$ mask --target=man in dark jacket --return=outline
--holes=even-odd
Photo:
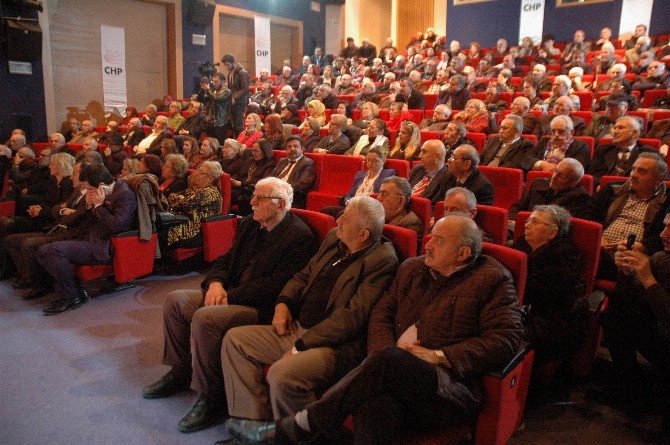
[[[208,123],[208,132],[221,141],[225,140],[225,131],[229,126],[229,120],[233,103],[233,96],[230,90],[225,86],[226,78],[224,74],[217,72],[212,78],[212,89],[209,82],[206,78],[201,79],[200,90],[198,94],[198,99],[205,107],[206,122]]]
[[[409,110],[425,110],[425,101],[424,94],[413,86],[415,85],[408,76],[400,81],[401,89],[400,94],[396,95],[396,102],[401,102],[406,103]]]
[[[231,122],[234,134],[237,134],[243,130],[244,113],[248,104],[250,92],[249,87],[250,77],[248,73],[240,64],[235,62],[234,56],[230,54],[225,54],[221,60],[228,72],[228,76],[227,83],[232,95]]]
[[[462,187],[472,192],[475,196],[478,204],[493,206],[494,194],[493,187],[489,180],[479,171],[478,167],[480,160],[476,148],[468,144],[464,144],[455,149],[450,159],[448,168],[450,173],[447,178],[445,184],[445,192],[454,187]]]
[[[527,161],[526,159],[533,147],[532,141],[521,137],[524,125],[522,117],[512,114],[508,114],[503,120],[500,125],[500,135],[492,137],[488,139],[481,155],[481,165],[522,169]]]
[[[582,140],[573,138],[574,132],[573,122],[569,116],[562,115],[555,116],[550,125],[551,129],[551,137],[543,137],[531,151],[526,159],[524,167],[524,171],[536,170],[547,171],[551,171],[555,170],[557,164],[564,158],[572,158],[577,159],[583,166],[585,170],[588,167],[591,155],[589,146]]]
[[[218,259],[198,290],[177,290],[170,293],[165,300],[163,312],[165,341],[163,363],[171,367],[170,371],[158,381],[144,389],[143,396],[150,399],[166,397],[188,389],[193,376],[192,387],[201,394],[192,410],[179,422],[181,432],[197,431],[219,421],[226,412],[225,396],[220,354],[223,337],[231,327],[270,322],[275,301],[280,291],[293,274],[305,266],[317,247],[316,240],[311,231],[298,217],[289,212],[293,196],[290,185],[276,178],[266,178],[257,183],[251,202],[255,212],[241,221],[232,247],[227,253]]]
[[[397,272],[394,282],[373,310],[368,329],[368,357],[319,399],[294,415],[281,420],[275,432],[273,424],[247,425],[242,422],[229,422],[228,429],[233,438],[244,442],[256,434],[283,436],[292,443],[322,434],[337,437],[344,419],[353,414],[355,426],[355,443],[393,443],[401,432],[406,432],[407,418],[422,419],[421,426],[435,427],[471,421],[480,409],[481,378],[484,373],[501,369],[517,351],[524,333],[518,299],[510,273],[496,261],[481,253],[482,238],[479,229],[471,219],[461,215],[449,215],[437,222],[427,246],[427,256],[406,260]]]
[[[438,140],[427,140],[421,148],[420,157],[421,163],[412,168],[409,177],[409,182],[412,187],[412,196],[417,196],[429,199],[433,206],[439,201],[443,199],[446,191],[446,183],[449,172],[445,165],[446,148],[442,142]]]
[[[451,77],[450,82],[450,87],[440,92],[438,96],[437,104],[445,104],[453,110],[464,110],[467,102],[471,99],[471,94],[469,90],[465,88],[466,80],[463,76],[456,74]]]

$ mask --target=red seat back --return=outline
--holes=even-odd
[[[487,137],[485,133],[470,132],[466,132],[466,138],[471,140],[474,144],[479,154],[481,154],[485,145]]]
[[[150,274],[153,268],[157,242],[157,235],[153,234],[151,238],[148,242],[142,242],[134,231],[127,234],[120,234],[112,238],[112,243],[114,250],[113,266],[115,279],[118,283],[123,283]]]
[[[335,219],[331,216],[323,213],[307,210],[291,208],[291,212],[302,219],[313,231],[318,238],[321,243],[330,231],[337,226]]]
[[[499,167],[481,166],[480,164],[479,169],[489,180],[492,184],[495,191],[494,202],[494,206],[506,209],[508,210],[516,201],[520,199],[522,192],[523,178],[523,174],[522,170],[518,169]]]
[[[424,98],[425,102],[426,110],[430,110],[434,109],[437,102],[438,96],[438,94],[424,94]],[[429,115],[432,116],[432,113]],[[426,115],[428,115],[427,112]]]
[[[436,131],[431,131],[424,130],[420,131],[421,144],[422,144],[429,140],[434,139],[440,139],[440,133]]]
[[[485,242],[483,245],[482,253],[490,256],[500,262],[503,266],[509,270],[513,277],[515,286],[519,299],[520,305],[523,301],[524,292],[527,276],[527,255],[520,251],[504,246]]]
[[[653,107],[654,101],[658,98],[663,98],[666,94],[666,89],[653,89],[651,90],[646,90],[643,97],[642,101],[641,106],[645,108],[649,108]]]
[[[231,202],[231,195],[232,191],[231,176],[227,173],[223,172],[221,176],[219,182],[219,187],[222,197],[222,203],[221,214],[228,214],[230,210]]]
[[[344,196],[351,186],[355,173],[363,169],[364,159],[359,157],[324,154],[319,191],[336,196]]]
[[[384,224],[383,235],[391,241],[392,241],[398,254],[399,259],[401,262],[409,258],[417,256],[417,234],[415,231],[402,227],[388,224]]]
[[[431,219],[432,213],[432,203],[429,199],[417,196],[410,198],[410,210],[414,212],[421,220],[423,224],[423,233],[427,232],[430,226]]]
[[[424,110],[408,110],[411,116],[411,120],[415,122],[418,126],[420,124],[423,119],[424,114]]]
[[[206,261],[212,262],[227,252],[232,247],[237,229],[239,218],[234,215],[222,215],[209,218],[203,221],[201,225],[203,240],[203,255]]]
[[[580,111],[590,111],[593,100],[593,92],[588,90],[582,91],[575,91],[572,93],[580,98]]]
[[[409,161],[401,159],[393,159],[387,158],[385,162],[385,168],[392,169],[396,170],[396,175],[403,178],[408,179],[410,170],[410,165]]]
[[[306,156],[314,161],[315,172],[316,176],[312,191],[319,191],[320,189],[321,180],[323,164],[324,154],[312,153],[305,153],[305,157]]]

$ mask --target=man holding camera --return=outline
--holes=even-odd
[[[233,94],[226,86],[226,78],[223,73],[217,72],[212,77],[212,81],[211,86],[208,77],[201,78],[200,89],[197,98],[205,107],[205,120],[207,124],[207,134],[216,137],[221,144],[227,138],[225,133],[231,111]]]
[[[230,54],[225,54],[221,60],[223,64],[228,72],[228,86],[232,94],[232,107],[230,114],[232,128],[235,135],[244,130],[244,113],[249,100],[249,86],[250,78],[248,72],[239,64],[235,62],[234,56]]]

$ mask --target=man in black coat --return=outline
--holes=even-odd
[[[471,94],[469,90],[465,88],[466,80],[463,76],[456,74],[451,77],[450,82],[450,87],[440,92],[438,96],[437,104],[446,104],[453,110],[461,110],[465,109],[466,104],[471,98]]]
[[[614,140],[610,143],[598,145],[591,160],[590,166],[588,170],[589,174],[593,175],[596,182],[599,182],[601,177],[606,175],[621,176],[628,176],[632,169],[634,163],[640,153],[647,152],[658,152],[654,148],[649,146],[640,144],[638,140],[640,133],[640,126],[639,122],[635,117],[629,116],[623,116],[616,121],[613,131]]]
[[[439,201],[443,199],[446,191],[446,181],[449,174],[445,164],[446,149],[441,141],[437,140],[428,140],[422,145],[420,156],[421,163],[410,170],[409,182],[412,187],[412,196],[417,196],[430,199],[433,207]]]
[[[454,187],[462,187],[472,192],[476,196],[477,204],[488,205],[493,205],[494,195],[493,187],[489,180],[477,169],[480,161],[476,148],[469,144],[465,144],[456,148],[449,160],[448,169],[450,174],[447,177],[445,185],[445,192]]]
[[[425,110],[425,101],[424,94],[420,91],[414,88],[414,83],[408,76],[400,81],[401,89],[400,94],[396,95],[396,102],[400,102],[407,103],[408,109],[413,110]]]
[[[313,187],[316,177],[314,161],[304,155],[301,145],[301,139],[297,136],[290,136],[286,142],[286,149],[288,156],[280,160],[275,167],[270,176],[277,177],[289,183],[293,187],[294,193],[294,202],[293,206],[297,208],[304,208],[306,203],[306,198],[307,194]]]
[[[221,60],[228,72],[227,84],[232,94],[232,106],[230,112],[230,117],[232,128],[235,135],[244,130],[244,115],[249,99],[250,92],[249,87],[250,77],[247,71],[238,63],[237,64],[233,55],[229,54],[225,54]]]
[[[581,117],[570,115],[573,105],[572,101],[568,96],[564,96],[557,99],[554,107],[553,114],[549,114],[541,118],[536,128],[535,133],[538,138],[540,138],[544,135],[551,134],[551,122],[553,118],[559,115],[568,115],[573,122],[574,131],[574,135],[582,135],[586,127],[586,121]]]
[[[527,162],[527,158],[533,147],[532,141],[520,137],[523,130],[523,119],[519,116],[513,114],[509,114],[502,121],[500,127],[500,135],[491,137],[487,142],[482,152],[481,159],[481,164],[486,166],[503,167],[522,169]]]
[[[276,178],[266,178],[257,182],[251,202],[255,211],[240,222],[233,245],[227,253],[218,259],[199,289],[172,291],[166,298],[163,309],[165,342],[163,363],[171,367],[170,371],[158,381],[144,389],[143,396],[150,399],[169,396],[188,389],[193,375],[193,386],[201,395],[193,408],[178,424],[182,432],[197,431],[214,423],[226,414],[226,400],[221,366],[220,349],[224,335],[231,327],[270,322],[274,311],[275,300],[288,280],[305,266],[317,249],[317,241],[309,228],[296,216],[289,211],[294,193],[289,184]]]

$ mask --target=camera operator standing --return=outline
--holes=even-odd
[[[205,105],[205,119],[207,123],[207,134],[217,138],[222,143],[226,138],[226,128],[230,115],[232,103],[232,96],[231,92],[226,86],[226,79],[224,73],[216,72],[212,77],[212,83],[211,87],[207,77],[201,78],[200,86],[200,90],[198,94],[198,100]]]
[[[234,56],[230,54],[225,54],[221,60],[228,72],[228,85],[232,93],[231,125],[235,136],[244,130],[244,113],[249,101],[249,86],[250,78],[248,72],[239,64],[235,62]]]

